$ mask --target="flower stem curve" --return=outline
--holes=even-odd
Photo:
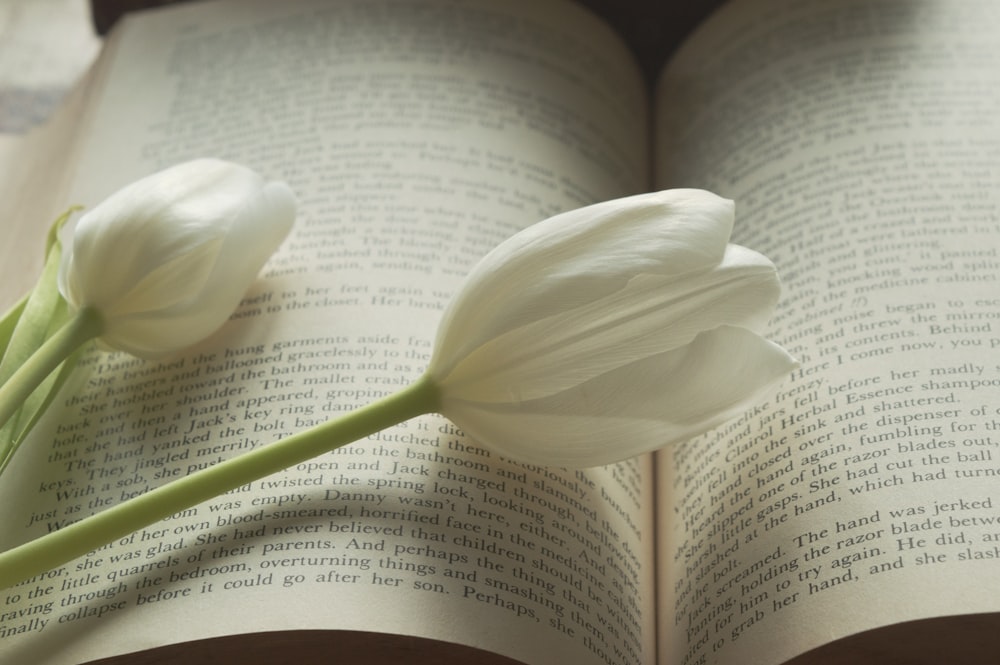
[[[406,388],[340,417],[175,480],[86,518],[0,554],[0,589],[12,586],[50,569],[55,568],[104,545],[197,504],[417,416],[438,411],[439,393],[436,383],[425,375]]]

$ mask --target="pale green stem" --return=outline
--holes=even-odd
[[[420,415],[437,411],[439,406],[439,392],[435,383],[425,376],[398,392],[348,414],[168,483],[87,518],[0,554],[0,588],[8,587],[64,564],[95,549],[204,501],[367,436],[378,431]]]
[[[0,387],[0,428],[4,425],[23,404],[28,397],[59,365],[83,344],[100,335],[103,325],[100,314],[92,308],[81,308],[61,327],[38,348]],[[6,464],[14,450],[9,450],[4,454],[2,465]]]

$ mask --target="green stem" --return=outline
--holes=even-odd
[[[31,394],[61,363],[86,342],[99,336],[102,330],[103,324],[99,313],[91,308],[81,308],[18,367],[0,387],[0,428],[2,428],[24,403]],[[9,450],[4,454],[2,464],[6,464],[13,452]]]
[[[362,438],[413,417],[438,410],[439,394],[436,384],[425,376],[398,392],[339,418],[170,482],[99,513],[0,554],[0,590],[66,563],[95,549],[199,503]]]

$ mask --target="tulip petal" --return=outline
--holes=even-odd
[[[732,418],[771,391],[797,364],[783,349],[744,327],[722,326],[698,335],[688,346],[635,361],[561,393],[543,399],[507,404],[483,404],[447,394],[441,412],[474,438],[506,457],[539,464],[579,467],[603,465],[695,437]]]
[[[126,292],[122,293],[101,310],[106,318],[113,322],[124,317],[143,316],[153,305],[158,312],[190,298],[189,294],[203,291],[223,241],[223,237],[219,236],[207,241],[196,244],[187,251],[170,253],[158,258],[156,267],[149,271]]]
[[[233,208],[242,205],[245,196],[258,190],[263,183],[261,177],[250,170],[218,160],[203,159],[181,164],[141,179],[114,193],[78,221],[73,231],[71,260],[79,266],[101,266],[100,270],[78,269],[73,274],[75,292],[87,295],[88,304],[103,311],[127,295],[137,282],[136,276],[149,272],[150,268],[187,254],[224,232]]]
[[[692,272],[681,276],[639,275],[618,291],[573,309],[524,325],[487,342],[456,364],[452,372],[439,378],[441,385],[466,399],[483,402],[527,401],[552,395],[634,361],[686,345],[702,331],[722,325],[742,326],[756,331],[762,330],[776,305],[780,289],[774,265],[762,255],[737,245],[729,245],[721,263],[712,270]]]
[[[466,285],[443,314],[437,342],[439,368],[444,375],[451,370],[449,359],[462,358],[479,346],[515,328],[573,309],[621,290],[636,274],[651,274],[675,277],[710,268],[722,259],[733,224],[733,202],[702,190],[675,189],[601,203],[552,217],[522,231],[497,247],[479,262],[467,276]]]
[[[274,182],[267,185],[255,196],[247,200],[226,234],[218,240],[215,257],[204,274],[192,278],[186,299],[168,304],[163,297],[164,308],[145,312],[135,312],[119,321],[120,328],[105,335],[105,343],[142,357],[156,357],[158,348],[185,348],[206,337],[224,324],[239,303],[253,279],[291,229],[295,213],[295,197],[286,184]]]
[[[210,278],[213,283],[225,284],[229,280],[237,283],[229,287],[230,292],[220,289],[207,295],[216,297],[217,305],[232,310],[242,297],[246,288],[291,230],[295,218],[296,200],[292,190],[283,182],[272,182],[266,184],[247,205],[225,238],[225,242],[220,252],[220,257]],[[238,282],[244,283],[241,289]]]

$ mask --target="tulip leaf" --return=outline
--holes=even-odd
[[[43,343],[69,319],[69,307],[58,291],[57,277],[61,255],[61,246],[58,240],[58,231],[73,211],[69,210],[56,221],[48,235],[46,259],[39,281],[33,289],[0,320],[0,384],[6,383],[18,368],[41,347]],[[0,472],[4,469],[13,453],[52,402],[59,389],[66,381],[75,362],[75,356],[65,362],[33,391],[0,429]]]
[[[30,295],[30,293],[22,297],[19,302],[12,306],[4,316],[0,320],[0,359],[5,354],[11,338],[24,310],[26,304]]]
[[[0,460],[0,474],[6,467],[10,458],[47,410],[63,385],[67,381],[75,367],[81,351],[80,349],[65,360],[53,374],[36,389],[26,401],[21,410],[20,418],[17,422],[19,429],[14,430],[9,445],[7,441],[8,436],[7,428],[14,419],[8,422],[0,432],[0,446],[6,446],[7,450]]]

